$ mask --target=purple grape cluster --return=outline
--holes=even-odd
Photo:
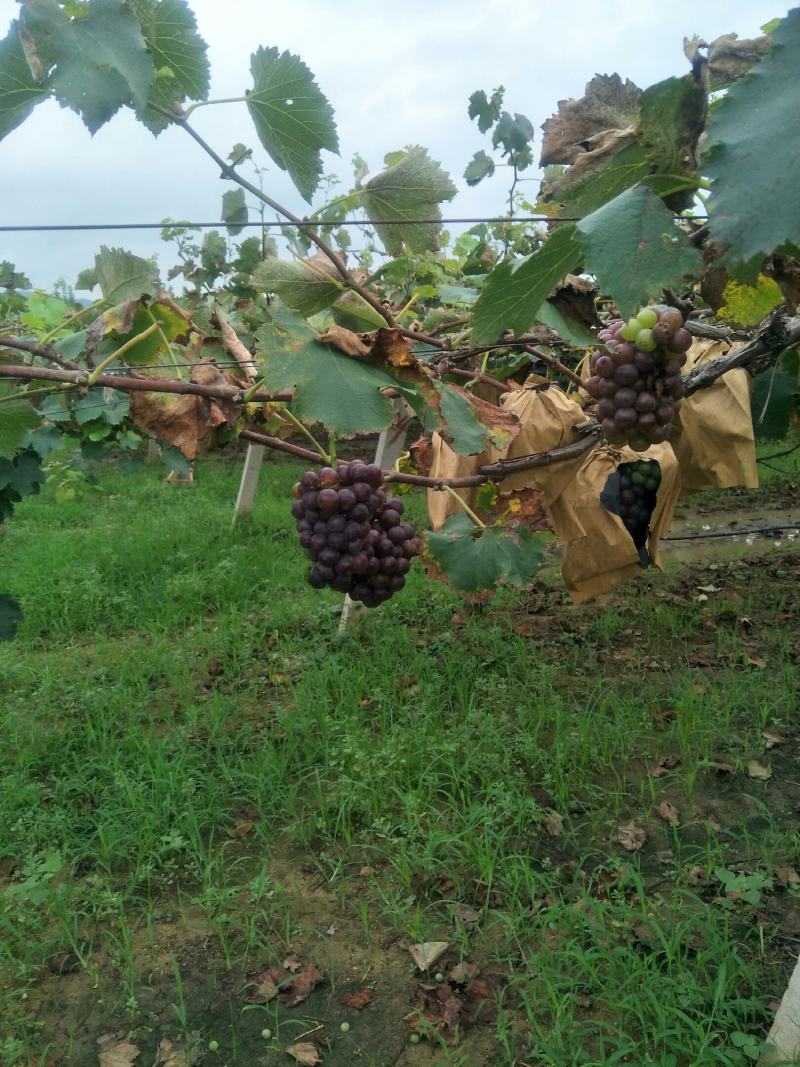
[[[621,464],[619,468],[619,516],[637,547],[645,545],[649,535],[649,523],[657,502],[657,494],[661,479],[661,469],[657,461],[650,460],[640,460],[635,462]]]
[[[420,541],[412,524],[402,521],[403,501],[388,497],[383,488],[383,473],[377,465],[354,461],[315,471],[307,471],[293,488],[292,514],[296,521],[300,544],[313,564],[308,573],[308,581],[315,588],[330,587],[369,607],[376,607],[403,588],[413,559],[420,552]]]
[[[644,451],[652,444],[665,442],[684,393],[681,373],[692,338],[684,326],[684,317],[678,309],[664,305],[652,305],[641,310],[629,321],[613,320],[597,336],[603,344],[590,357],[590,376],[585,388],[597,402],[597,417],[610,443],[627,443],[636,451]]]

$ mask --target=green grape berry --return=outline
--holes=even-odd
[[[635,339],[636,347],[643,352],[653,352],[657,346],[655,338],[653,336],[652,329],[645,328],[640,330]]]
[[[434,978],[437,983],[443,983],[445,979],[444,973],[440,971],[435,974]]]
[[[268,1028],[264,1028],[261,1032],[261,1037],[265,1040],[270,1040],[272,1037],[272,1031]]]
[[[649,307],[638,312],[637,316],[636,316],[643,329],[650,329],[655,325],[658,320],[658,317],[656,311]]]
[[[210,1052],[214,1052],[218,1051],[219,1047],[219,1043],[215,1040],[211,1040],[208,1044],[208,1048]]]
[[[409,1040],[411,1044],[416,1044],[420,1043],[421,1038],[419,1034],[415,1033],[411,1033]]]
[[[626,341],[634,341],[643,327],[640,323],[638,318],[632,318],[619,330],[619,336],[623,338]]]
[[[345,1021],[340,1024],[340,1030],[342,1033],[346,1033],[350,1031],[350,1026],[349,1022]]]

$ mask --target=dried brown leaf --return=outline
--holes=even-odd
[[[765,730],[761,732],[765,742],[765,748],[768,750],[778,745],[786,743],[787,738],[773,731]]]
[[[424,943],[414,944],[409,947],[409,951],[418,969],[422,971],[427,970],[438,962],[450,948],[450,943],[446,942],[428,942]]]
[[[411,367],[416,366],[418,362],[412,351],[412,341],[403,335],[398,328],[380,328],[374,335],[372,347],[369,353],[371,360],[380,363],[387,363],[396,367]]]
[[[672,826],[677,826],[679,823],[679,813],[677,808],[668,801],[664,800],[655,806],[655,811],[662,820]]]
[[[647,837],[645,830],[637,826],[632,822],[619,825],[612,835],[611,840],[620,845],[628,851],[637,851],[644,847]]]
[[[302,1067],[313,1067],[322,1062],[322,1058],[318,1046],[311,1042],[300,1042],[286,1048],[286,1053],[290,1056]]]
[[[140,1049],[126,1039],[118,1039],[112,1034],[106,1034],[98,1038],[98,1055],[99,1067],[132,1067],[140,1053]]]
[[[357,1011],[361,1011],[372,1002],[374,995],[373,991],[370,987],[365,987],[360,990],[345,994],[343,999],[345,1004],[349,1007]]]
[[[772,769],[768,766],[756,760],[749,760],[745,765],[746,772],[749,777],[761,781],[767,781],[772,778]]]
[[[463,961],[450,970],[450,980],[458,985],[464,985],[472,979],[478,976],[480,969],[476,964],[467,961]]]
[[[562,837],[564,817],[552,809],[548,809],[540,815],[540,820],[550,836],[555,837]]]
[[[367,357],[370,352],[370,346],[364,342],[360,335],[335,323],[317,338],[319,342],[331,344],[344,354],[348,356],[361,359]]]
[[[641,90],[627,79],[624,83],[618,74],[598,75],[587,84],[584,95],[580,100],[571,99],[559,101],[556,114],[547,119],[543,125],[541,165],[560,164],[574,164],[587,153],[599,149],[605,144],[602,137],[626,130],[638,121]]]
[[[789,865],[784,867],[778,867],[774,869],[775,878],[778,884],[784,888],[788,888],[800,886],[800,876],[796,870]]]
[[[154,1067],[191,1067],[191,1061],[189,1055],[171,1041],[167,1039],[162,1039],[158,1046],[157,1055]]]

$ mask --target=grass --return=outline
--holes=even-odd
[[[793,731],[797,728],[797,662],[791,621],[771,626],[779,611],[795,612],[796,555],[779,556],[744,582],[734,560],[710,575],[719,589],[707,607],[696,599],[708,572],[646,576],[602,607],[568,609],[559,590],[498,594],[490,604],[467,609],[450,591],[414,573],[401,597],[337,635],[339,597],[308,588],[287,514],[292,465],[268,464],[252,521],[230,530],[238,466],[207,462],[191,490],[165,485],[157,469],[130,476],[105,471],[95,496],[59,504],[46,493],[23,504],[0,542],[4,588],[18,596],[27,614],[18,642],[0,646],[0,1061],[15,1065],[95,1063],[97,1034],[121,1029],[151,1052],[167,1030],[213,1063],[282,1063],[303,1022],[290,1012],[246,1003],[227,978],[282,959],[286,945],[321,952],[329,925],[374,967],[376,1002],[343,1037],[335,1027],[346,967],[329,963],[327,1001],[308,1001],[333,1035],[325,1063],[576,1064],[742,1065],[761,1040],[790,968],[784,920],[799,899],[774,873],[799,861]],[[503,980],[496,1021],[450,1048],[430,1029],[426,1056],[406,1045],[411,975],[383,947],[398,939],[451,941],[454,962],[467,957]],[[645,850],[628,853],[612,840],[618,825],[632,820],[649,832]],[[719,869],[751,878],[758,905],[726,893]],[[664,797],[678,805],[681,825],[672,829],[655,812]],[[763,783],[743,773],[750,758],[772,765],[773,779]],[[764,753],[764,728],[784,733],[788,743]],[[664,754],[679,761],[659,779],[647,771]],[[368,1012],[379,1012],[383,1034],[365,1031]],[[722,779],[711,768],[715,759],[735,768]],[[755,637],[742,633],[741,618],[755,622]],[[206,949],[192,958],[193,930]]]

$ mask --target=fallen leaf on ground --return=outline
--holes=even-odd
[[[419,970],[427,970],[441,959],[450,947],[450,943],[444,942],[427,942],[409,946],[409,951],[416,965]]]
[[[717,760],[711,760],[708,765],[710,770],[721,776],[729,775],[734,773],[734,766],[729,763]]]
[[[747,655],[747,664],[758,669],[765,669],[767,665],[767,661],[764,657],[757,655]]]
[[[421,984],[417,987],[413,999],[415,1010],[407,1014],[403,1020],[411,1030],[436,1030],[449,1042],[457,1041],[459,1028],[480,1023],[493,1022],[497,1014],[497,996],[498,978],[469,979],[462,992],[456,992],[448,982],[435,985]]]
[[[780,867],[774,869],[774,875],[779,885],[785,888],[800,886],[800,876],[794,868],[790,866]]]
[[[550,836],[555,837],[561,836],[563,832],[563,823],[564,819],[562,815],[551,809],[549,809],[541,814],[541,822]]]
[[[190,1060],[187,1053],[167,1039],[162,1039],[158,1047],[156,1060],[153,1067],[190,1067]]]
[[[303,965],[301,960],[295,955],[291,955],[284,959],[282,966],[287,970],[293,974],[299,971]]]
[[[619,844],[628,851],[636,851],[641,849],[646,842],[647,838],[646,832],[641,828],[631,822],[619,825],[612,835],[611,840]]]
[[[344,1003],[349,1007],[357,1011],[363,1010],[366,1006],[372,1002],[374,994],[372,988],[366,987],[358,991],[347,993],[344,997]]]
[[[655,811],[662,820],[673,826],[677,826],[679,822],[679,813],[677,808],[668,801],[664,800],[656,806]]]
[[[98,1051],[99,1067],[132,1067],[140,1052],[139,1048],[125,1039],[120,1040],[110,1033],[98,1038]]]
[[[777,745],[786,743],[787,739],[788,738],[769,730],[762,731],[762,736],[765,741],[765,748],[769,750]]]
[[[461,929],[472,930],[478,923],[480,918],[479,913],[463,904],[457,904],[454,909],[454,920],[457,929]]]
[[[656,763],[650,769],[651,776],[656,778],[663,777],[669,770],[673,769],[681,763],[680,757],[674,754],[665,754],[660,757]]]
[[[293,1007],[304,1001],[318,984],[324,980],[324,976],[313,963],[307,963],[293,974],[285,967],[274,966],[265,971],[251,977],[249,990],[245,999],[250,1003],[267,1003],[279,996],[286,1007]],[[294,967],[295,957],[289,957],[286,962],[291,962]]]
[[[675,708],[670,707],[653,710],[653,718],[657,725],[664,727],[677,719],[677,712]]]
[[[236,839],[242,838],[250,834],[254,828],[254,823],[250,821],[244,821],[235,825],[229,832],[229,837]]]
[[[452,969],[449,976],[451,981],[459,985],[464,985],[471,979],[476,977],[479,973],[479,969],[477,965],[466,961],[462,961]]]
[[[756,780],[766,781],[772,778],[772,771],[770,767],[755,760],[750,760],[744,765],[748,776]]]
[[[310,1042],[302,1042],[287,1047],[285,1052],[289,1055],[302,1067],[313,1067],[323,1061],[317,1046]]]

